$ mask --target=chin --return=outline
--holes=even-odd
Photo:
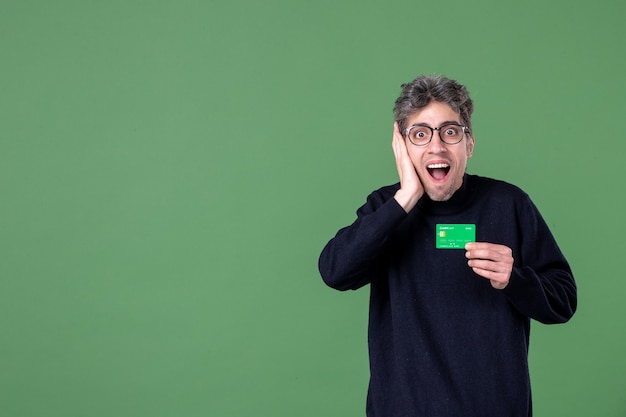
[[[458,188],[451,187],[443,188],[435,188],[437,187],[425,190],[427,194],[432,201],[440,202],[449,200],[454,194]]]
[[[440,202],[449,200],[462,185],[462,179],[455,181],[450,181],[453,179],[448,177],[448,181],[438,184],[428,184],[430,185],[425,191],[431,200],[434,201]]]
[[[429,197],[432,201],[441,202],[449,200],[452,197],[453,193],[446,193],[436,192],[438,193],[427,192],[427,193]]]

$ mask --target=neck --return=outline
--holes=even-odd
[[[473,196],[472,189],[472,178],[467,174],[465,174],[460,188],[453,194],[451,198],[445,201],[433,201],[426,193],[420,200],[417,206],[420,210],[432,214],[441,214],[439,215],[453,214],[464,208],[471,200]]]

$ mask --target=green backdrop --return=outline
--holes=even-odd
[[[626,6],[620,1],[453,1],[124,0],[0,0],[0,414],[13,417],[204,416],[363,416],[368,374],[366,336],[368,288],[344,294],[325,288],[317,272],[317,258],[325,242],[350,221],[370,190],[397,181],[391,148],[392,106],[401,85],[421,73],[441,73],[466,83],[476,103],[474,123],[476,146],[468,171],[513,182],[529,193],[542,212],[572,264],[579,287],[579,311],[570,323],[560,326],[533,325],[530,356],[536,416],[626,416],[626,349],[623,256],[625,148],[624,143]]]

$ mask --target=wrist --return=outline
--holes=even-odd
[[[411,211],[417,203],[421,197],[421,193],[411,193],[406,191],[402,189],[400,189],[395,193],[394,198],[398,203],[407,213]]]

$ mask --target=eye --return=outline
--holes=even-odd
[[[428,128],[420,126],[415,126],[411,131],[411,136],[416,139],[424,139],[429,137],[430,135],[430,131]]]
[[[432,132],[430,128],[426,126],[414,125],[408,131],[408,136],[412,143],[416,145],[424,145],[429,142],[432,135]]]
[[[447,126],[442,129],[443,134],[445,137],[454,138],[459,136],[461,131],[461,127],[452,125],[453,126]]]

